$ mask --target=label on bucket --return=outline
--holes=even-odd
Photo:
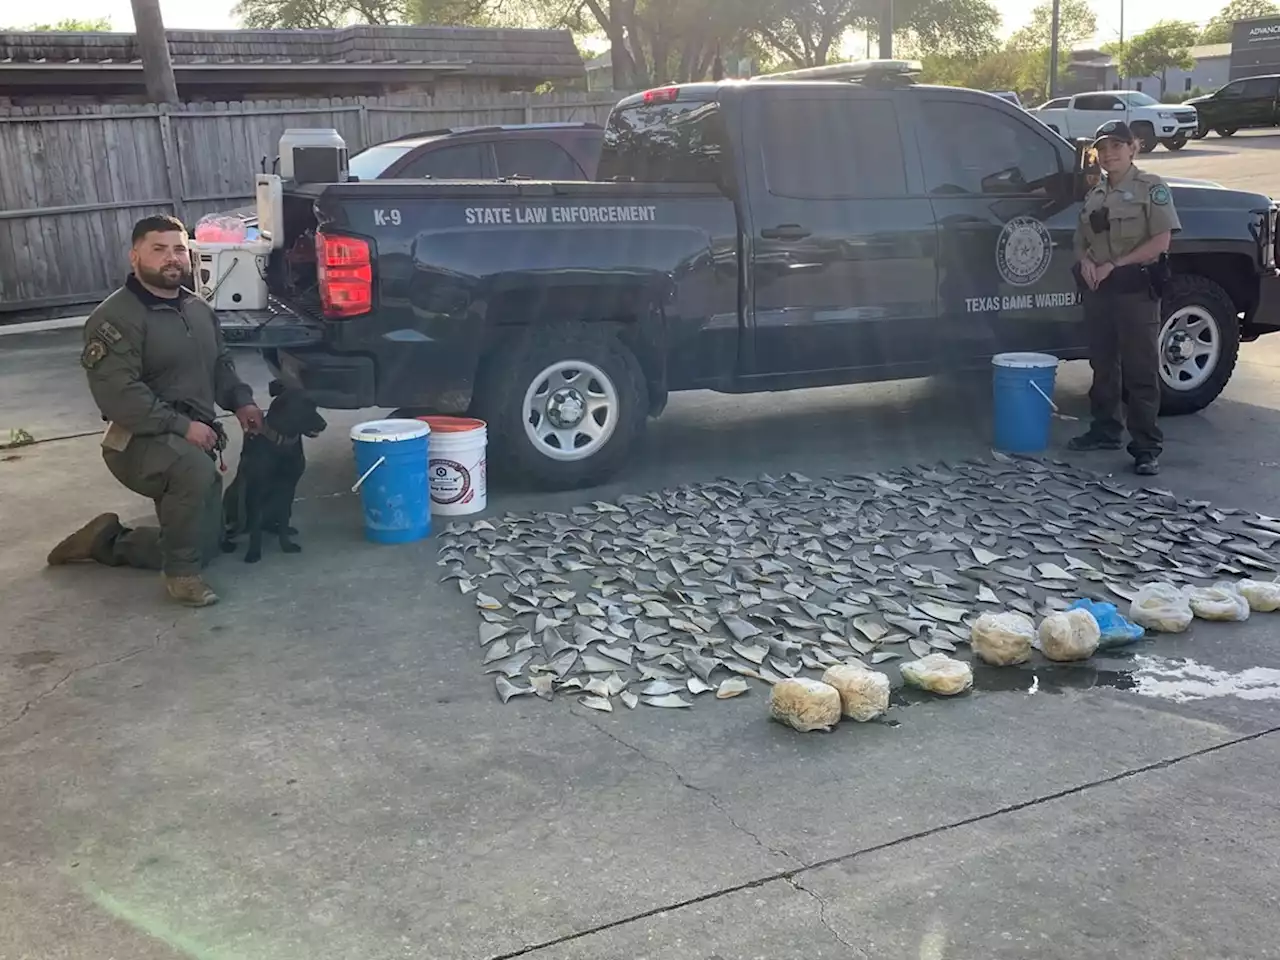
[[[442,504],[468,503],[474,495],[471,474],[466,467],[454,460],[431,458],[429,472],[431,497],[434,502]]]

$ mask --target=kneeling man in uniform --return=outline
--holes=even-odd
[[[212,308],[183,285],[190,273],[188,238],[182,222],[170,216],[149,216],[134,226],[130,256],[132,275],[91,314],[85,326],[81,360],[94,399],[108,425],[101,442],[107,468],[127,488],[154,501],[159,527],[126,528],[113,512],[100,515],[57,545],[47,557],[50,565],[89,560],[108,565],[162,571],[167,594],[182,605],[204,607],[219,599],[200,575],[205,564],[217,554],[221,522],[221,479],[215,462],[221,442],[214,403],[234,413],[246,432],[261,428],[263,412],[255,405],[251,389],[239,379]]]

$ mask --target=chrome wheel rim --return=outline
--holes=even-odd
[[[523,419],[526,436],[540,454],[553,460],[566,462],[583,460],[597,453],[610,439],[616,427],[619,414],[619,403],[617,391],[611,380],[599,367],[583,361],[563,360],[550,365],[535,377],[523,397]]]
[[[1181,392],[1197,389],[1210,379],[1219,361],[1221,352],[1221,335],[1217,321],[1205,307],[1191,305],[1178,310],[1165,321],[1160,335],[1160,368],[1162,380],[1170,389]]]

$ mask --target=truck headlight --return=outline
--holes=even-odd
[[[1175,115],[1171,112],[1159,112],[1158,117],[1163,120],[1173,120]]]

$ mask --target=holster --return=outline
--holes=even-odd
[[[1150,271],[1147,266],[1134,264],[1115,268],[1099,287],[1100,292],[1117,295],[1143,293],[1153,294],[1153,287]]]

